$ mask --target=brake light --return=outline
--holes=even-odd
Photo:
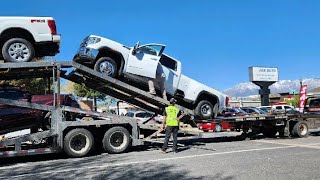
[[[51,31],[52,36],[53,35],[56,35],[57,34],[55,21],[53,20],[48,20],[48,25]]]
[[[227,107],[229,104],[229,97],[226,97],[225,104]]]

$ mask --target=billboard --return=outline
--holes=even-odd
[[[278,69],[279,68],[269,67],[249,67],[249,78],[251,82],[257,81],[268,82],[277,82],[279,80]]]

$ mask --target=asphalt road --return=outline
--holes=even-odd
[[[236,137],[237,133],[225,132],[227,133],[209,134],[208,137],[215,137],[198,141],[184,142],[186,147],[180,147],[180,152],[176,154],[172,153],[162,154],[156,146],[146,146],[132,149],[130,152],[121,154],[104,154],[78,159],[67,158],[62,155],[53,155],[37,156],[22,158],[12,158],[2,159],[0,163],[0,179],[109,179],[206,179],[221,179],[225,180],[240,179],[248,180],[253,179],[268,179],[272,180],[279,179],[304,179],[320,179],[320,136],[314,135],[307,138],[299,139],[267,139],[259,138],[255,140],[246,140]]]

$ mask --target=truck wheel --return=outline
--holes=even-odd
[[[91,133],[87,130],[82,128],[77,128],[79,129],[74,129],[67,133],[64,139],[64,150],[69,156],[74,157],[81,157],[85,156],[90,152],[92,148],[94,143],[94,139]]]
[[[214,110],[213,106],[210,102],[206,100],[201,100],[203,101],[200,101],[195,109],[195,111],[196,115],[203,119],[208,119],[212,118],[214,114]]]
[[[298,121],[294,126],[291,133],[293,135],[291,136],[297,137],[304,138],[302,137],[307,137],[309,132],[308,129],[308,125],[304,122]]]
[[[2,48],[2,54],[4,58],[6,61],[15,63],[22,62],[27,62],[31,61],[34,57],[35,55],[35,51],[33,46],[30,42],[25,39],[21,38],[14,38],[7,40],[4,44]]]
[[[112,59],[108,57],[100,57],[95,64],[94,68],[95,70],[113,78],[116,77],[117,73],[117,66],[116,62]]]
[[[121,153],[125,151],[129,147],[130,143],[130,135],[128,131],[128,130],[123,127],[117,126],[119,127],[113,127],[106,131],[106,132],[102,141],[104,150],[110,153],[114,153],[113,154],[117,153]]]

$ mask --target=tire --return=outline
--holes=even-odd
[[[64,139],[64,151],[71,157],[82,157],[88,155],[93,148],[94,143],[94,139],[91,133],[87,130],[82,128],[77,128],[79,129],[74,129],[67,133]]]
[[[222,125],[220,124],[216,124],[215,128],[215,132],[222,132]]]
[[[4,44],[2,48],[2,54],[5,61],[10,62],[16,63],[23,62],[28,62],[32,60],[35,56],[35,51],[33,46],[30,42],[25,39],[21,38],[13,38],[8,40],[4,43]]]
[[[309,132],[307,123],[299,121],[294,125],[294,126],[291,133],[293,137],[298,137],[303,138],[308,136]]]
[[[214,108],[212,104],[208,101],[207,100],[203,100],[198,103],[196,108],[195,109],[195,114],[199,117],[203,119],[209,119],[213,117],[214,117]]]
[[[123,127],[117,126],[119,127],[113,127],[106,131],[106,132],[102,141],[103,147],[103,149],[109,153],[115,154],[120,153],[121,153],[127,150],[130,144],[130,135],[128,131],[128,130]]]
[[[116,62],[112,59],[108,57],[102,57],[98,59],[94,66],[94,70],[95,70],[108,76],[115,78],[117,76],[118,68]]]

